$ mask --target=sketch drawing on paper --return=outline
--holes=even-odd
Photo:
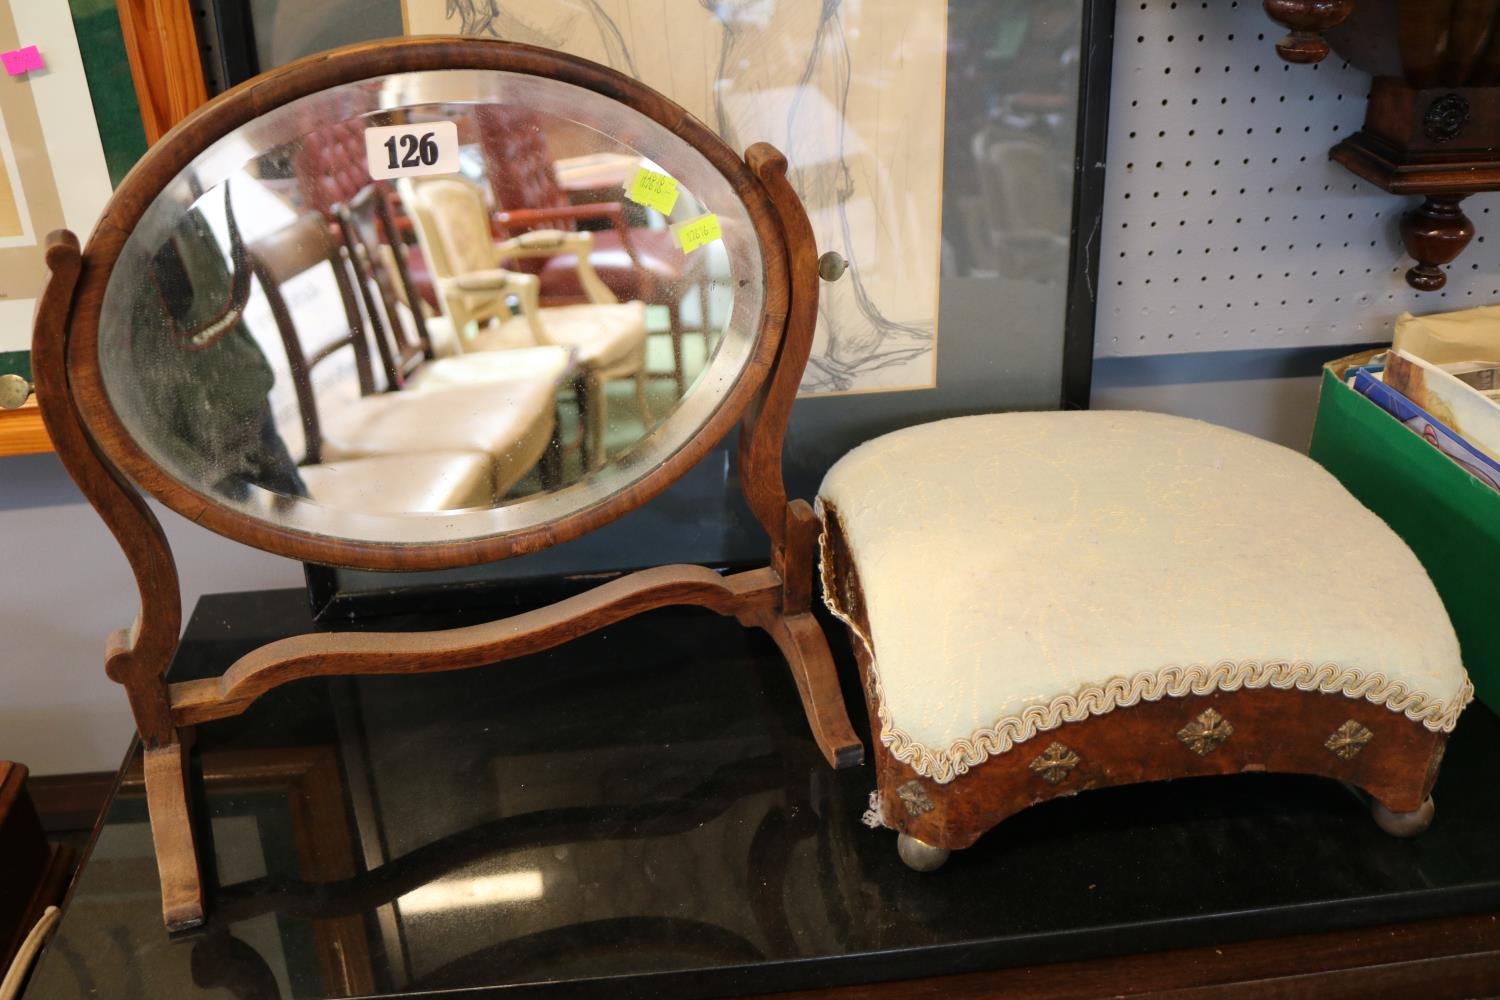
[[[414,34],[460,34],[530,43],[594,59],[644,81],[711,125],[735,149],[768,140],[788,154],[791,180],[809,210],[820,250],[837,249],[852,265],[842,281],[822,285],[819,326],[802,389],[809,394],[925,388],[935,385],[947,0],[798,0],[406,0],[407,30]]]
[[[11,147],[7,137],[3,133],[3,121],[0,121],[0,165],[0,241],[19,241],[24,243],[29,241]]]

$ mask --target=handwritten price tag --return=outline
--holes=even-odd
[[[627,185],[626,196],[632,202],[655,209],[664,215],[670,215],[678,199],[678,182],[670,176],[637,166],[634,171]]]
[[[369,173],[373,179],[383,179],[457,173],[459,169],[459,144],[456,124],[453,120],[369,128],[364,132]]]
[[[689,254],[706,245],[722,238],[722,234],[718,217],[713,214],[707,214],[696,218],[679,223],[671,227],[672,233],[685,254]]]

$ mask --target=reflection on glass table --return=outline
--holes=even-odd
[[[518,996],[685,997],[763,993],[1187,947],[1491,910],[1500,906],[1500,794],[1488,771],[1500,721],[1477,705],[1453,736],[1440,784],[1447,811],[1425,838],[1400,842],[1375,830],[1358,798],[1330,796],[1320,779],[1249,775],[1107,790],[1029,809],[930,876],[908,871],[890,848],[895,835],[860,822],[874,778],[866,769],[828,770],[808,734],[794,687],[770,642],[713,615],[684,610],[656,612],[499,671],[298,683],[270,693],[242,717],[199,727],[200,825],[213,904],[203,930],[170,939],[160,928],[160,894],[139,778],[139,752],[133,753],[54,940],[41,958],[28,998],[233,996],[242,999],[418,994],[438,990],[514,987]],[[309,628],[303,594],[291,591],[204,598],[190,623],[171,679],[214,675],[227,660],[270,639]],[[410,614],[372,628],[433,628],[473,620],[466,614]]]

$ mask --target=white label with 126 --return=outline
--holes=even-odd
[[[453,121],[431,122],[369,128],[364,132],[369,172],[373,180],[455,173],[460,170],[457,126]]]

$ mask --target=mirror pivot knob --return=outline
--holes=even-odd
[[[829,282],[837,281],[847,271],[848,261],[836,251],[829,250],[819,257],[819,274],[822,279]]]
[[[0,376],[0,409],[16,409],[22,406],[33,392],[33,386],[26,379],[19,375],[11,373]]]

